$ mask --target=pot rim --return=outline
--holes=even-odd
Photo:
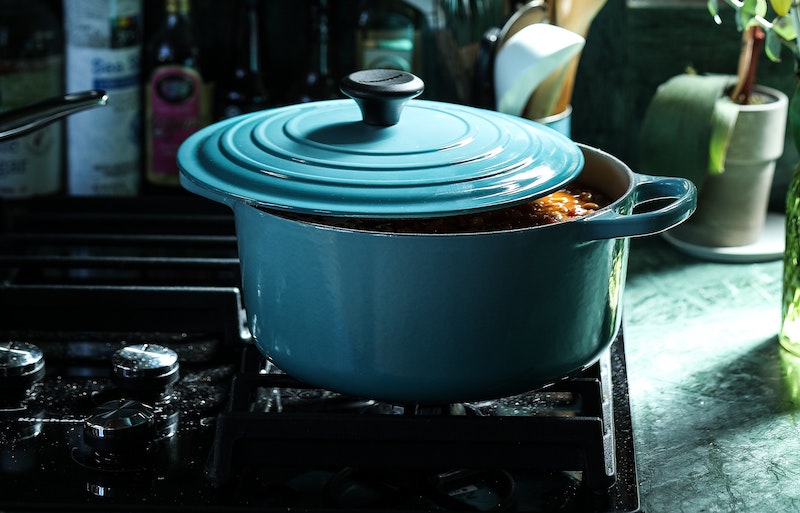
[[[624,163],[615,157],[603,151],[581,143],[576,143],[588,162],[601,158],[603,164],[611,167],[618,175],[625,177],[624,191],[620,191],[609,205],[587,215],[555,223],[510,229],[479,231],[475,232],[413,233],[389,232],[349,227],[335,226],[306,219],[298,219],[285,216],[286,212],[265,210],[263,206],[243,198],[231,205],[234,210],[238,207],[256,209],[263,215],[278,217],[290,223],[298,223],[319,230],[326,230],[337,233],[402,239],[419,238],[441,239],[446,238],[525,236],[533,231],[552,230],[578,230],[581,240],[596,240],[656,234],[672,228],[686,220],[695,211],[697,190],[691,181],[682,178],[653,176],[635,173]],[[652,201],[666,199],[671,201],[655,210],[639,213],[633,213],[634,206]],[[497,208],[506,208],[514,205],[506,204]]]
[[[615,159],[620,165],[616,168],[625,174],[627,181],[626,188],[623,194],[619,195],[607,205],[595,211],[583,216],[563,220],[555,223],[527,226],[516,228],[473,231],[433,233],[429,232],[396,232],[334,225],[304,217],[346,219],[352,219],[352,216],[347,216],[301,213],[271,208],[254,201],[245,199],[242,203],[247,206],[258,210],[268,215],[279,217],[288,221],[314,226],[315,228],[340,232],[350,232],[392,237],[463,237],[486,236],[494,234],[523,233],[533,230],[556,229],[567,224],[579,223],[604,214],[606,212],[619,209],[634,189],[636,174],[620,161]],[[452,212],[438,216],[420,217],[421,219],[452,216],[464,214],[473,214],[510,208],[536,199],[530,198],[497,205],[490,209],[466,212]],[[575,144],[583,153],[592,152],[599,154],[604,152],[580,143]],[[390,220],[395,219],[415,219],[413,218],[390,218],[374,216],[360,219]],[[581,180],[579,175],[570,183]]]

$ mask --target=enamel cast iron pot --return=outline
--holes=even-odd
[[[689,180],[636,174],[613,156],[574,142],[555,131],[524,119],[470,107],[416,99],[424,85],[415,75],[387,70],[368,70],[352,74],[343,81],[341,90],[354,99],[332,100],[271,109],[219,122],[194,134],[181,146],[178,157],[182,185],[190,191],[231,206],[235,215],[247,318],[256,344],[283,371],[316,386],[348,394],[400,403],[448,403],[496,398],[539,388],[575,373],[594,362],[610,344],[619,328],[629,237],[658,233],[682,222],[693,212],[697,193]],[[503,208],[549,194],[575,179],[604,191],[614,202],[588,216],[548,225],[494,232],[435,234],[399,234],[338,227],[297,218],[294,214],[354,218],[426,218]],[[648,212],[633,212],[634,206],[655,199],[667,200]]]

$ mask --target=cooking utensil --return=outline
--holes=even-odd
[[[398,102],[406,104],[396,125],[365,123],[351,99],[289,106],[226,120],[198,131],[181,146],[178,156],[181,183],[190,191],[230,206],[234,210],[248,323],[258,347],[287,373],[316,385],[343,393],[405,403],[447,403],[503,396],[540,387],[574,373],[592,363],[608,346],[618,330],[629,237],[661,232],[685,220],[694,209],[695,189],[688,180],[637,175],[608,153],[574,143],[561,134],[524,119],[476,108],[411,99],[420,89],[410,74],[381,70],[354,73],[342,89],[359,100],[364,110],[396,113]],[[500,208],[542,195],[578,178],[614,197],[612,205],[579,220],[517,230],[462,234],[392,234],[341,228],[289,218],[287,211],[345,217],[432,217]],[[651,212],[632,213],[634,205],[657,198],[674,198]]]
[[[606,0],[561,0],[554,3],[554,23],[581,36],[586,38],[593,21],[605,4]],[[560,92],[554,105],[550,110],[551,115],[562,112],[570,105],[580,57],[580,53],[573,57],[564,71],[563,80],[560,86],[554,85]]]
[[[0,141],[25,135],[73,113],[107,104],[108,96],[104,90],[90,90],[81,92],[70,93],[63,96],[46,99],[33,104],[8,110],[0,113]]]
[[[498,50],[494,68],[497,107],[497,111],[521,117],[531,96],[545,79],[565,65],[575,55],[581,51],[585,43],[584,38],[566,29],[546,23],[533,23],[521,29],[507,40]],[[548,113],[542,113],[539,117],[544,117]]]
[[[533,0],[518,8],[501,27],[491,27],[485,31],[480,41],[475,58],[472,93],[469,105],[494,110],[496,106],[495,85],[495,77],[494,73],[496,56],[498,50],[507,39],[529,24],[546,21],[548,16],[548,6],[541,0]]]

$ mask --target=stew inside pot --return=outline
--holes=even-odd
[[[557,191],[530,202],[501,209],[476,213],[428,218],[394,219],[337,217],[269,211],[272,213],[291,219],[347,229],[395,233],[439,234],[448,233],[467,233],[510,230],[556,223],[566,221],[587,215],[610,204],[610,199],[596,188],[578,182],[574,182]]]

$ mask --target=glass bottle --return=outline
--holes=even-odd
[[[64,64],[63,29],[61,21],[48,4],[38,0],[0,0],[0,112],[64,94],[63,68]],[[59,121],[27,135],[0,143],[0,198],[25,198],[40,195],[50,195],[58,193],[63,189],[64,167],[63,158],[63,121]]]
[[[69,195],[131,196],[138,194],[141,180],[141,119],[142,113],[141,90],[141,68],[143,35],[142,0],[112,0],[99,4],[64,0],[66,47],[66,84],[69,91],[100,89],[107,91],[111,100],[109,108],[99,109],[67,119],[67,181]]]
[[[779,333],[779,339],[780,345],[792,353],[800,356],[800,163],[795,167],[788,187],[785,206],[786,220],[785,246],[783,272],[781,322]],[[795,146],[800,150],[800,76],[798,76],[796,88],[790,101],[788,120]]]
[[[424,14],[418,9],[403,0],[387,0],[378,2],[367,0],[362,2],[356,32],[356,61],[358,69],[371,69],[375,68],[394,69],[411,72],[425,80],[422,40],[426,24]]]
[[[212,121],[213,95],[213,83],[208,79],[199,46],[194,35],[194,27],[190,12],[189,0],[165,0],[165,19],[160,29],[153,37],[148,49],[149,73],[145,91],[146,103],[145,138],[146,143],[145,184],[151,192],[179,190],[179,183],[176,156],[181,143],[192,134]]]
[[[345,97],[339,90],[338,85],[331,72],[330,65],[330,54],[329,15],[328,0],[309,0],[307,4],[310,25],[308,58],[305,75],[300,81],[290,86],[286,102],[290,104]]]
[[[261,37],[262,19],[261,12],[262,4],[261,0],[239,0],[238,7],[237,21],[234,29],[236,41],[235,46],[235,63],[233,71],[227,74],[225,82],[220,89],[217,118],[224,119],[267,108],[271,100],[271,96],[265,81],[265,74],[263,70],[260,50],[262,43]]]

